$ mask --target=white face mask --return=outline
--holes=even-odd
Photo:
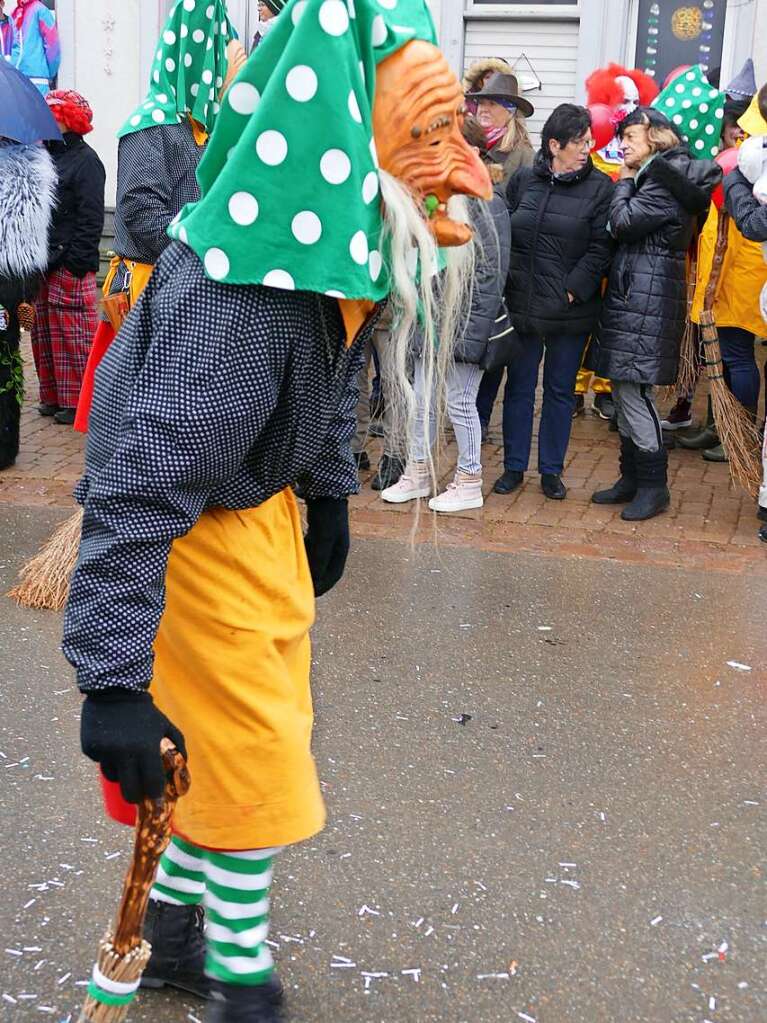
[[[261,36],[265,35],[273,28],[277,18],[271,18],[266,21],[259,21],[258,26],[258,31]]]

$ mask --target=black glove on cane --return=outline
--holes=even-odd
[[[147,798],[157,799],[162,796],[165,784],[165,776],[160,749],[162,739],[169,738],[186,759],[186,749],[183,735],[155,706],[150,694],[116,687],[87,694],[82,708],[81,725],[81,743],[84,754],[99,764],[106,778],[114,782],[119,782],[123,797],[127,802],[136,804]]]
[[[320,498],[307,500],[308,528],[305,538],[305,543],[316,597],[320,597],[331,589],[339,582],[343,575],[350,547],[350,539],[348,515],[348,503],[346,499]]]

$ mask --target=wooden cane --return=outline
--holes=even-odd
[[[78,1023],[122,1023],[136,995],[142,974],[151,956],[151,947],[142,934],[150,892],[160,858],[170,842],[172,816],[177,800],[190,789],[190,777],[184,758],[168,739],[162,741],[161,750],[167,780],[163,796],[157,800],[146,799],[139,805],[133,856],[124,884],[121,902],[114,926],[102,939],[87,996]]]

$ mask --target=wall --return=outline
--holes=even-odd
[[[145,94],[156,43],[164,16],[165,0],[67,0],[57,5],[62,43],[62,66],[58,81],[61,87],[76,89],[88,99],[94,110],[94,130],[88,140],[98,152],[107,169],[107,203],[113,206],[116,183],[117,147],[116,132]]]

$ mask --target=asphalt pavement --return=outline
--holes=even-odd
[[[357,542],[344,584],[322,601],[315,636],[316,752],[329,810],[329,825],[317,839],[283,853],[276,866],[272,941],[290,999],[289,1023],[762,1023],[767,1017],[767,903],[765,899],[767,678],[764,671],[767,582],[763,577],[443,548],[371,539]],[[130,849],[131,833],[103,819],[93,768],[77,750],[79,700],[71,672],[59,653],[61,616],[21,610],[0,596],[0,645],[4,669],[0,697],[0,927],[0,1021],[76,1020],[98,940],[116,906]],[[35,509],[0,508],[0,591],[61,515]],[[128,1016],[133,1023],[194,1023],[204,1018],[204,1006],[189,997],[145,993]]]

